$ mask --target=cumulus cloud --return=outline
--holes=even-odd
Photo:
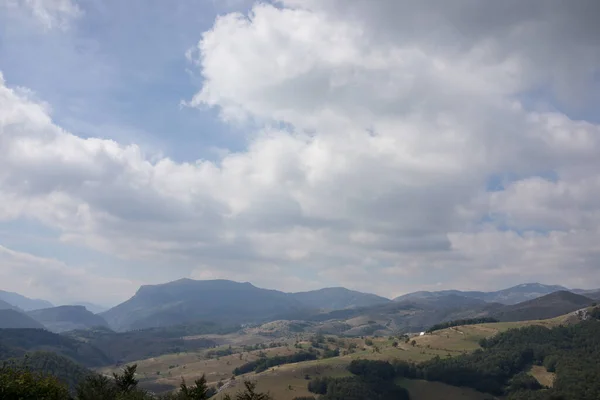
[[[391,1],[283,0],[278,7],[258,3],[249,14],[232,13],[220,17],[189,54],[204,79],[202,87],[188,102],[191,106],[217,108],[225,121],[261,126],[242,152],[224,152],[217,161],[176,162],[168,158],[145,154],[138,146],[72,135],[53,122],[48,109],[28,92],[0,83],[0,221],[31,217],[58,230],[64,242],[84,246],[128,260],[151,260],[173,271],[173,278],[185,275],[202,278],[225,277],[291,291],[339,284],[391,296],[410,290],[447,287],[491,289],[528,280],[588,287],[600,284],[595,246],[599,237],[600,127],[592,122],[570,118],[546,91],[571,102],[570,89],[587,96],[583,87],[597,85],[594,76],[600,63],[597,27],[586,19],[592,8],[563,7],[561,2],[530,2],[517,12],[508,6],[469,1],[420,3]],[[503,184],[491,191],[489,182],[500,179]]]

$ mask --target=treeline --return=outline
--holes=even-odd
[[[558,327],[550,329],[539,326],[534,326],[510,330],[479,342],[483,348],[472,353],[449,358],[435,358],[420,364],[412,364],[404,362],[396,362],[394,366],[397,376],[443,382],[455,386],[465,386],[496,395],[505,395],[509,399],[552,399],[595,400],[600,398],[600,321],[588,320],[575,325]],[[556,373],[553,388],[542,388],[534,378],[525,373],[533,365],[544,365],[548,371]]]
[[[308,383],[308,390],[313,393],[321,395],[319,400],[409,400],[409,395],[407,390],[396,385],[394,382],[396,375],[394,367],[388,362],[383,361],[361,360],[353,360],[347,369],[355,376],[342,378],[332,378],[326,377],[314,379]]]
[[[316,360],[317,356],[316,352],[303,352],[305,351],[286,356],[262,357],[257,360],[246,363],[234,369],[233,373],[235,376],[251,372],[259,373],[276,366],[280,365],[300,362],[312,360]]]
[[[500,321],[496,319],[489,317],[479,317],[481,318],[462,319],[445,322],[436,324],[430,327],[426,332],[431,333],[435,331],[444,329],[456,326],[469,325],[479,324],[484,323],[495,323]]]

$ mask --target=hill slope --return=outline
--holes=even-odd
[[[181,324],[197,320],[210,320],[236,323],[262,321],[302,310],[305,306],[285,293],[273,290],[260,289],[249,283],[241,283],[224,280],[197,281],[189,279],[183,279],[165,284],[142,286],[131,299],[101,314],[114,330],[120,331]]]
[[[372,294],[355,291],[340,287],[334,288],[326,288],[318,290],[303,292],[291,293],[290,296],[308,307],[317,309],[334,310],[361,307],[366,307],[379,304],[390,303],[389,299]]]
[[[31,311],[26,314],[42,324],[48,329],[56,333],[79,329],[84,329],[101,326],[102,327],[108,327],[108,323],[100,316],[92,313],[83,306],[61,306]]]
[[[5,291],[0,290],[0,299],[10,304],[23,310],[28,311],[37,309],[53,307],[54,305],[47,301],[38,299],[31,299],[17,293]]]
[[[23,328],[42,329],[46,329],[43,325],[30,317],[18,311],[11,309],[0,309],[0,329],[18,329]]]
[[[593,299],[567,291],[559,291],[535,299],[513,305],[505,306],[491,313],[491,316],[503,322],[518,321],[535,320],[553,318],[593,304]]]

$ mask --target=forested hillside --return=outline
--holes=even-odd
[[[470,354],[447,358],[438,358],[419,364],[398,363],[397,367],[401,376],[444,382],[456,386],[465,386],[496,395],[508,395],[508,399],[551,399],[596,400],[600,398],[600,382],[597,378],[600,374],[600,322],[595,318],[570,326],[561,326],[550,329],[540,326],[534,326],[511,330],[481,341],[482,349]],[[532,377],[525,373],[533,365],[543,365],[548,371],[557,373],[553,388],[544,388]],[[596,309],[591,315],[598,319],[600,312]]]
[[[84,366],[91,367],[110,364],[112,360],[100,350],[91,344],[40,329],[0,329],[0,360],[4,360],[12,357],[21,357],[28,353],[39,351],[50,351],[62,356],[66,357]]]
[[[49,375],[55,377],[72,390],[93,373],[86,368],[66,357],[61,356],[56,353],[40,351],[31,353],[21,357],[4,361],[5,367],[20,369],[25,369],[43,375]]]

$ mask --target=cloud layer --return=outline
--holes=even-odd
[[[199,108],[214,107],[228,123],[258,127],[243,151],[224,153],[218,161],[199,160],[185,163],[146,153],[140,147],[102,139],[77,137],[53,123],[49,107],[26,90],[0,80],[0,220],[34,219],[59,232],[62,243],[89,248],[134,263],[147,262],[154,268],[168,269],[175,279],[181,276],[249,280],[263,286],[292,290],[341,285],[391,296],[410,290],[444,287],[490,289],[531,280],[585,287],[600,286],[597,244],[600,238],[600,129],[597,111],[585,106],[597,94],[600,59],[600,30],[590,17],[598,6],[592,0],[566,9],[562,2],[490,3],[469,1],[420,3],[392,1],[284,0],[277,5],[257,4],[248,15],[233,13],[219,17],[188,55],[203,78],[202,88],[186,103]],[[24,271],[10,263],[2,272],[16,280]],[[587,117],[575,120],[572,109]]]

